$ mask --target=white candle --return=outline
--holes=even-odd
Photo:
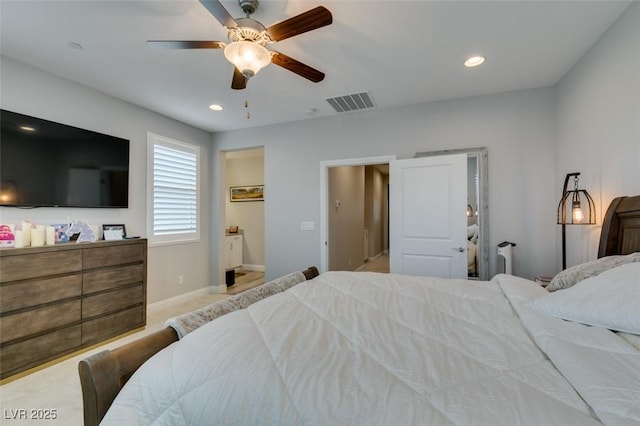
[[[15,231],[14,232],[14,244],[15,248],[20,248],[24,247],[24,238],[23,231],[21,230],[17,230]]]
[[[30,233],[31,227],[31,223],[24,221],[23,220],[21,227],[21,228],[23,232],[24,243],[24,247],[27,247],[31,245],[31,231]]]
[[[55,228],[51,226],[47,226],[46,229],[46,245],[54,245],[55,243]]]
[[[45,241],[45,235],[44,228],[40,229],[41,228],[32,228],[31,231],[31,246],[34,247],[39,247],[44,245]]]

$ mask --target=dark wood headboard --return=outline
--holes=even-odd
[[[611,255],[622,255],[640,251],[640,195],[636,196],[625,196],[616,198],[611,202],[604,218],[599,247],[598,258]]]

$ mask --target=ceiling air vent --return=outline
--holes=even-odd
[[[367,92],[359,93],[335,97],[326,99],[329,104],[338,112],[346,112],[366,109],[374,107],[372,100]]]

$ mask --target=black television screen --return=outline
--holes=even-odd
[[[0,144],[0,205],[19,207],[79,207],[124,208],[128,206],[129,156],[129,141],[124,139],[45,120],[5,110],[0,110],[1,125]]]

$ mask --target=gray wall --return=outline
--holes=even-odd
[[[514,254],[514,274],[530,278],[540,274],[551,275],[561,270],[560,228],[556,223],[556,210],[566,172],[581,171],[582,185],[595,195],[600,210],[598,227],[574,227],[568,231],[568,266],[596,258],[597,240],[604,210],[614,196],[640,194],[640,25],[640,3],[634,2],[612,27],[554,87],[430,103],[389,110],[374,110],[276,126],[214,134],[213,160],[219,157],[218,151],[246,146],[251,140],[260,140],[266,148],[265,180],[272,192],[265,205],[266,224],[267,277],[271,278],[320,262],[320,231],[300,232],[299,220],[319,221],[320,161],[396,154],[400,158],[409,158],[416,152],[463,148],[487,147],[489,155],[490,275],[495,274],[495,246],[503,240],[517,242]],[[219,201],[214,199],[213,221],[218,220],[215,206]]]
[[[369,232],[368,258],[373,259],[385,251],[384,240],[384,204],[387,202],[386,197],[385,176],[374,166],[365,166],[365,227]]]
[[[396,154],[400,158],[410,158],[417,152],[461,148],[488,147],[489,154],[490,220],[490,243],[492,247],[504,240],[517,242],[514,270],[520,275],[530,277],[555,268],[555,175],[548,170],[555,153],[555,93],[552,87],[494,95],[439,102],[387,110],[376,110],[274,126],[214,134],[213,162],[219,161],[220,151],[245,147],[256,139],[265,145],[265,184],[270,189],[265,205],[266,233],[266,273],[268,279],[320,262],[320,229],[310,232],[300,230],[299,221],[313,221],[318,225],[320,217],[320,161]],[[217,220],[215,204],[222,201],[214,198],[214,224]],[[495,270],[495,254],[493,249],[491,271]],[[221,182],[214,177],[215,186]]]
[[[320,262],[320,230],[300,231],[300,221],[320,222],[320,161],[396,154],[400,158],[409,158],[416,152],[460,148],[488,147],[489,159],[491,274],[495,272],[495,245],[504,240],[516,242],[514,272],[526,277],[557,272],[560,267],[560,228],[555,222],[562,181],[566,172],[581,171],[581,182],[596,198],[601,214],[614,196],[640,193],[640,50],[637,45],[640,38],[640,5],[636,1],[555,87],[439,102],[389,110],[374,110],[282,125],[215,134],[210,152],[208,133],[4,57],[0,65],[1,107],[130,139],[132,168],[129,210],[40,209],[31,211],[0,208],[2,223],[10,223],[24,219],[45,223],[81,216],[91,223],[125,223],[130,234],[146,234],[146,131],[203,146],[203,184],[212,190],[203,193],[203,234],[201,243],[151,248],[149,252],[149,302],[224,282],[219,262],[224,233],[226,164],[220,151],[253,147],[257,141],[265,146],[265,263],[268,279]],[[598,226],[569,230],[568,248],[578,249],[569,253],[569,265],[594,258],[601,217]],[[185,285],[179,288],[176,276],[185,275]]]
[[[365,166],[346,166],[329,168],[328,179],[328,195],[329,253],[328,266],[330,270],[344,270],[351,271],[356,269],[364,263],[364,255],[363,234],[365,227]]]
[[[93,209],[41,208],[28,210],[0,207],[0,223],[17,223],[24,219],[40,224],[63,223],[70,219],[84,219],[90,224],[121,223],[126,225],[127,234],[146,236],[146,147],[148,131],[188,143],[200,145],[202,158],[201,184],[206,188],[210,182],[209,153],[211,141],[209,133],[90,89],[86,87],[5,57],[1,57],[0,88],[1,108],[116,136],[130,140],[130,164],[129,209]],[[148,302],[154,302],[211,285],[208,265],[210,257],[209,246],[210,191],[201,191],[202,199],[202,228],[200,243],[152,247],[148,250]],[[179,274],[184,277],[184,285],[177,285]]]
[[[557,87],[557,143],[554,162],[557,171],[554,192],[559,197],[564,176],[571,172],[580,172],[580,187],[588,190],[597,204],[597,226],[567,226],[567,265],[569,266],[596,258],[599,237],[603,216],[611,200],[618,196],[640,194],[640,2],[634,2],[623,15],[563,78]],[[560,259],[557,259],[556,270],[560,269]],[[560,246],[559,233],[556,245]]]

